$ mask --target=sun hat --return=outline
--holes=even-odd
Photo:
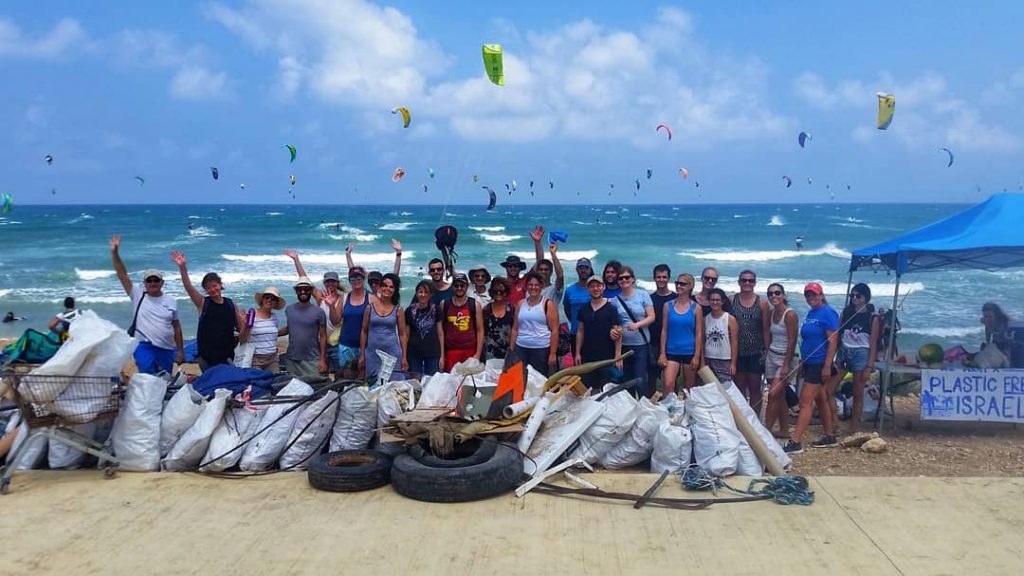
[[[481,265],[476,265],[468,270],[468,275],[471,276],[476,272],[481,271],[487,276],[485,282],[490,282],[491,278],[491,275],[485,266]]]
[[[272,286],[268,286],[263,290],[255,293],[255,300],[258,306],[262,304],[262,298],[267,294],[275,296],[277,300],[274,308],[278,310],[283,309],[286,303],[282,297],[278,288]]]
[[[500,263],[501,266],[507,269],[510,267],[517,267],[522,269],[526,269],[527,267],[526,263],[521,260],[519,256],[515,255],[509,255],[504,262]]]
[[[604,279],[596,275],[591,275],[587,280],[586,284],[589,286],[590,283],[595,282],[599,283],[603,285],[604,285]]]
[[[156,269],[148,269],[143,272],[143,281],[152,277],[156,277],[161,280],[165,280],[164,279],[162,272]]]
[[[588,268],[593,269],[591,261],[589,258],[584,257],[577,260],[576,263],[576,267],[577,269],[584,266]]]
[[[328,272],[324,273],[323,277],[323,281],[332,280],[340,282],[340,279],[338,273],[333,271]]]
[[[804,288],[804,292],[812,292],[818,294],[824,294],[822,285],[816,282],[811,282],[806,284]]]
[[[366,273],[365,269],[361,266],[354,266],[349,269],[348,274],[348,278],[355,276],[362,275],[365,279]]]
[[[456,273],[453,278],[452,282],[453,286],[456,283],[463,283],[468,286],[470,283],[468,278],[465,273]]]
[[[308,277],[302,275],[293,286],[293,288],[306,287],[313,288],[313,284]]]

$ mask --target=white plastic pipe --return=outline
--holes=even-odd
[[[506,419],[510,419],[518,417],[534,407],[539,402],[540,398],[538,397],[533,397],[512,404],[505,407],[502,412],[502,416]]]
[[[538,400],[531,414],[519,439],[518,446],[519,451],[525,454],[535,438],[543,421],[547,414],[551,404],[551,397],[547,396]]]

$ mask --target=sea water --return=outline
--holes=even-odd
[[[197,315],[183,289],[169,252],[184,251],[195,286],[206,272],[215,271],[224,279],[224,293],[244,309],[254,305],[253,294],[269,285],[278,286],[289,302],[294,301],[295,270],[284,249],[296,249],[310,277],[318,284],[324,272],[335,270],[345,277],[345,246],[355,242],[354,261],[370,270],[391,271],[394,256],[389,240],[396,237],[403,244],[401,300],[408,303],[429,259],[438,255],[432,231],[444,223],[459,228],[457,269],[483,264],[494,274],[502,273],[499,263],[512,253],[533,262],[533,245],[528,233],[537,225],[569,234],[558,250],[569,282],[576,281],[575,259],[589,257],[599,271],[607,260],[616,259],[635,268],[642,288],[653,290],[652,267],[667,262],[674,275],[686,271],[698,277],[704,266],[717,266],[726,292],[736,292],[738,272],[749,268],[757,273],[760,295],[771,281],[784,284],[792,307],[803,315],[807,308],[801,292],[806,281],[821,281],[830,303],[840,310],[846,292],[851,252],[940,219],[965,208],[961,205],[869,205],[828,203],[815,205],[509,205],[487,213],[482,206],[344,206],[158,205],[20,206],[0,219],[0,314],[12,311],[26,320],[0,326],[0,337],[16,336],[29,327],[44,329],[66,295],[75,297],[80,308],[89,309],[122,326],[128,326],[133,311],[112,267],[108,241],[113,234],[122,235],[121,254],[133,281],[140,282],[143,269],[158,268],[166,274],[165,290],[178,299],[184,335],[194,335]],[[992,272],[963,270],[908,274],[901,279],[897,301],[902,321],[901,348],[908,351],[929,340],[948,346],[959,342],[974,351],[983,336],[979,310],[985,301],[998,301],[1012,318],[1024,318],[1024,268]],[[892,307],[896,280],[892,273],[856,272],[852,281],[869,283],[875,306]],[[794,239],[803,236],[803,248],[798,251]]]

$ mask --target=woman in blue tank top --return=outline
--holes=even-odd
[[[676,299],[665,303],[663,317],[665,318],[662,328],[661,346],[658,363],[665,368],[663,387],[663,396],[675,392],[677,378],[681,369],[684,377],[684,387],[689,388],[695,383],[696,371],[699,367],[703,340],[703,311],[691,297],[695,278],[686,272],[678,276],[675,283]]]

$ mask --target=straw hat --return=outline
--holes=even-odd
[[[263,296],[267,294],[275,296],[278,299],[274,308],[278,310],[283,309],[286,304],[278,288],[271,286],[266,288],[262,291],[255,292],[255,300],[257,305],[261,305]]]

